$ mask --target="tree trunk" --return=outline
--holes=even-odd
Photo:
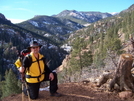
[[[133,56],[130,54],[122,54],[119,59],[116,72],[115,71],[115,75],[111,81],[109,87],[110,85],[110,91],[113,91],[114,90],[114,86],[116,83],[119,87],[121,92],[122,91],[125,90],[129,90],[134,91],[134,81],[133,83],[134,79],[131,73],[132,66],[133,60]]]

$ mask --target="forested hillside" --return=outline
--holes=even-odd
[[[131,41],[134,37],[134,9],[133,4],[131,7],[124,11],[123,11],[118,15],[108,18],[98,21],[85,28],[81,29],[70,35],[70,37],[68,40],[68,44],[72,46],[72,50],[71,52],[62,63],[63,64],[59,67],[60,75],[60,81],[63,82],[77,82],[89,78],[94,75],[98,76],[105,70],[114,70],[116,67],[117,62],[120,54],[125,53],[129,53],[133,54],[133,48],[131,45]]]

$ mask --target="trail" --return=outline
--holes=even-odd
[[[36,100],[30,100],[33,101],[133,101],[134,99],[121,100],[118,95],[118,93],[113,92],[109,92],[103,89],[101,89],[95,86],[95,84],[91,83],[86,84],[80,83],[67,83],[63,84],[59,84],[59,87],[58,92],[64,95],[60,97],[51,97],[49,93],[49,91],[45,91],[45,90],[40,91],[39,98]],[[21,101],[22,99],[22,94],[17,94],[19,95],[12,95],[8,97],[3,99],[2,101]],[[28,101],[28,97],[26,95],[24,99],[24,101]]]

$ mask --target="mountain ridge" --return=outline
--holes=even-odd
[[[71,11],[69,10],[65,10],[67,11],[64,11],[56,15],[50,16],[41,15],[41,16],[39,15],[32,18],[28,20],[21,23],[15,24],[21,27],[26,28],[26,29],[34,31],[34,32],[44,36],[48,35],[47,36],[55,41],[59,42],[59,43],[66,40],[68,35],[75,31],[83,28],[91,23],[92,23],[101,19],[103,19],[107,17],[111,17],[112,15],[107,13],[93,12],[79,12],[75,10]],[[68,12],[67,13],[67,14],[64,13]],[[67,15],[69,14],[70,16]],[[60,16],[63,15],[65,16]],[[74,16],[75,15],[77,16]]]
[[[82,11],[70,10],[65,10],[60,13],[54,16],[59,17],[65,17],[65,18],[69,16],[73,18],[74,18],[86,21],[88,23],[92,23],[101,19],[103,19],[107,17],[111,17],[113,15],[109,13],[94,12],[89,11],[89,12]],[[93,18],[98,17],[95,19]]]

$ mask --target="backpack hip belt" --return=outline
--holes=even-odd
[[[37,78],[38,81],[41,81],[39,79],[41,76],[42,75],[46,73],[44,72],[38,76],[33,76],[25,74],[27,75],[24,77],[29,78]]]

